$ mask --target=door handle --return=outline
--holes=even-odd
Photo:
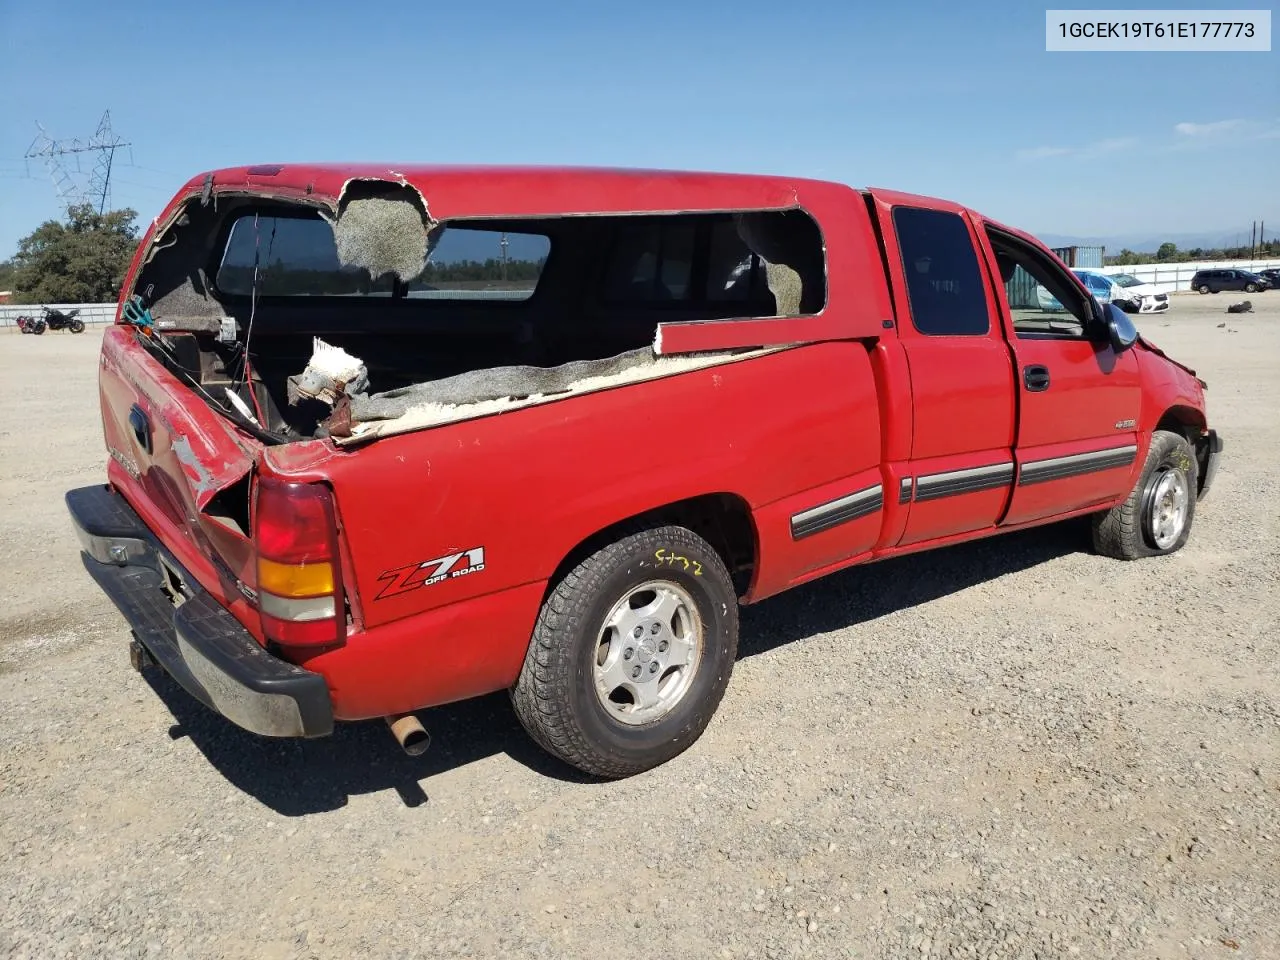
[[[1029,392],[1039,392],[1049,389],[1050,379],[1048,368],[1043,365],[1028,365],[1024,370],[1024,384]]]
[[[141,407],[135,404],[131,408],[128,418],[128,422],[134,436],[142,450],[149,455],[152,451],[152,436],[150,420]]]

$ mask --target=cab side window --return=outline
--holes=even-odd
[[[984,336],[989,330],[988,307],[978,260],[967,225],[959,215],[943,211],[901,206],[893,209],[893,222],[905,274],[911,316],[915,328],[923,334],[938,336]]]
[[[995,253],[1016,336],[1020,338],[1051,339],[1088,339],[1094,325],[1093,302],[1048,256],[1018,238],[987,226],[986,233]],[[1103,281],[1090,278],[1087,282],[1091,289],[1095,282],[1105,286]]]

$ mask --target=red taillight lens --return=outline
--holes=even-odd
[[[286,482],[264,477],[258,482],[254,512],[254,537],[257,550],[258,598],[264,632],[268,638],[284,645],[312,645],[338,643],[345,638],[345,616],[335,510],[331,491],[322,484]]]
[[[264,477],[258,484],[255,523],[255,538],[259,554],[282,564],[304,563],[330,559],[336,526],[331,495],[327,487],[319,484],[284,482]]]

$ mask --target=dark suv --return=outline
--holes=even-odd
[[[1259,276],[1268,281],[1272,288],[1280,286],[1280,268],[1271,268],[1258,271]]]
[[[1191,288],[1202,294],[1217,293],[1224,291],[1244,291],[1252,293],[1268,289],[1271,285],[1265,278],[1249,271],[1238,269],[1219,268],[1198,270],[1191,280]]]

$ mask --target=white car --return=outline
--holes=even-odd
[[[1168,294],[1161,291],[1153,284],[1145,282],[1131,275],[1121,274],[1103,275],[1120,289],[1119,295],[1113,293],[1112,300],[1124,309],[1128,310],[1126,303],[1132,304],[1135,311],[1141,313],[1155,313],[1167,311],[1170,305]]]
[[[1105,274],[1098,270],[1073,269],[1087,287],[1101,303],[1113,302],[1127,312],[1146,313],[1162,312],[1169,309],[1169,299],[1167,294],[1159,291],[1155,285],[1146,283],[1131,275],[1121,274]]]
[[[1158,313],[1169,310],[1169,297],[1155,286],[1126,274],[1106,274],[1096,269],[1082,268],[1072,268],[1088,290],[1102,304],[1114,303],[1128,313]],[[1062,306],[1047,290],[1037,285],[1037,296],[1041,309],[1049,311],[1063,310]]]

